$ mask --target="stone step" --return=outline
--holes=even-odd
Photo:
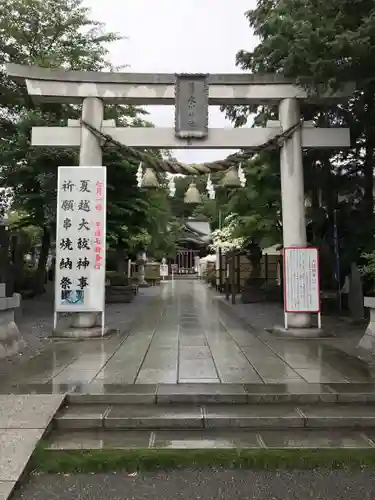
[[[297,404],[330,403],[375,403],[375,384],[311,384],[303,383],[281,384],[181,384],[93,384],[78,388],[66,397],[69,404],[95,404],[99,403],[116,404],[157,404],[164,405],[173,404],[198,405],[221,404],[253,404],[257,403],[268,404],[292,403]]]
[[[58,412],[54,420],[57,429],[182,429],[186,430],[201,429],[236,429],[240,428],[267,429],[313,428],[318,429],[357,428],[361,429],[375,427],[375,405],[367,404],[348,405],[342,404],[299,405],[287,404],[271,405],[267,404],[245,405],[209,405],[205,406],[195,405],[111,405],[104,404],[77,404],[67,405]]]
[[[362,449],[375,447],[375,429],[360,430],[342,429],[329,430],[313,429],[287,429],[282,432],[278,430],[257,429],[245,430],[202,429],[198,430],[158,430],[154,431],[146,430],[111,430],[99,429],[97,430],[55,430],[49,437],[46,447],[51,450],[82,450],[121,449],[125,450],[148,449],[179,449],[184,450],[193,449],[244,449],[248,448],[259,449],[316,449],[343,448]]]

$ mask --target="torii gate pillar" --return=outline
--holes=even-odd
[[[307,246],[305,211],[305,205],[302,150],[302,133],[301,128],[298,128],[289,139],[285,141],[280,151],[281,196],[282,200],[282,212],[283,244],[284,248],[292,246]],[[283,132],[300,121],[300,109],[298,100],[294,98],[281,100],[279,107],[279,119]],[[288,313],[288,323],[291,328],[307,328],[311,326],[311,314],[305,313]]]
[[[79,166],[103,166],[103,155],[100,140],[90,131],[85,127],[81,127],[80,131],[81,135],[81,140],[79,158]],[[104,103],[100,98],[94,97],[87,97],[83,100],[82,107],[82,119],[92,126],[100,130],[102,128],[104,116]],[[73,313],[72,322],[72,327],[77,330],[82,329],[92,328],[100,324],[100,313],[88,312],[81,312],[77,313]]]

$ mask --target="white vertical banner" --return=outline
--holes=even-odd
[[[55,312],[103,312],[105,307],[106,209],[106,167],[83,167],[58,167],[56,250],[55,295]]]
[[[283,249],[284,281],[284,309],[286,313],[299,312],[311,312],[320,313],[320,295],[319,272],[319,260],[318,249],[314,247],[288,247]]]

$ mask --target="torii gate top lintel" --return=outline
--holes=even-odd
[[[174,104],[175,99],[174,90],[177,74],[163,73],[97,72],[87,71],[71,71],[7,63],[6,68],[8,76],[17,81],[26,81],[27,88],[30,95],[34,100],[65,103],[81,102],[85,97],[98,97],[108,103],[127,104]],[[209,87],[208,104],[218,105],[225,104],[241,104],[278,102],[286,98],[294,98],[307,100],[311,102],[330,102],[340,100],[352,93],[355,87],[351,84],[339,92],[324,92],[320,95],[309,93],[300,87],[292,80],[277,74],[231,74],[207,74],[207,83]]]

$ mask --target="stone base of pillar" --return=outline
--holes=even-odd
[[[310,313],[288,313],[288,327],[291,328],[304,329],[311,328],[312,324],[312,317]]]
[[[102,338],[102,331],[101,327],[95,326],[96,327],[86,328],[72,327],[60,330],[56,330],[53,335],[54,337],[61,338],[77,339]],[[110,333],[110,330],[106,328],[104,331],[104,337]]]
[[[61,338],[79,339],[96,338],[100,338],[103,336],[100,322],[101,318],[100,313],[85,312],[83,313],[75,313],[70,317],[66,318],[66,321],[60,321],[56,329],[51,336]],[[104,331],[104,335],[108,334],[110,330],[106,329]]]
[[[327,337],[327,332],[320,328],[316,328],[312,327],[305,328],[291,327],[287,329],[283,326],[276,325],[269,330],[273,333],[282,335],[283,337],[298,338],[312,338]]]
[[[4,295],[0,299],[0,358],[4,358],[18,353],[26,344],[22,337],[15,321],[15,311],[20,308],[20,294],[15,294],[11,297],[5,297],[5,285],[0,283],[0,295]]]
[[[74,328],[80,328],[84,329],[85,328],[89,329],[98,326],[100,323],[100,313],[84,312],[80,313],[74,313],[73,316],[71,326]]]
[[[142,282],[141,280],[138,284],[138,287],[141,288],[146,288],[150,286],[149,283],[147,283],[144,279]]]

